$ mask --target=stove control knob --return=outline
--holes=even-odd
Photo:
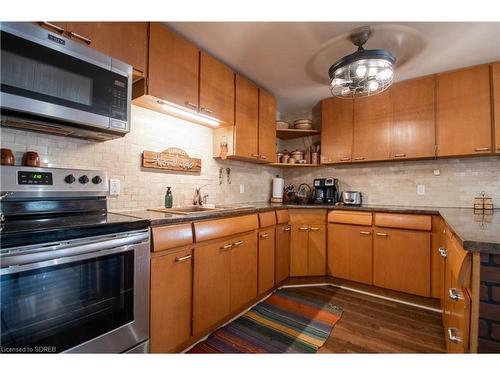
[[[66,183],[71,184],[75,182],[76,180],[76,178],[71,174],[70,174],[66,176],[64,180]]]
[[[79,182],[82,184],[85,184],[89,182],[89,178],[85,175],[84,175],[79,178]]]
[[[93,184],[100,184],[102,182],[102,178],[100,176],[96,176],[92,178],[92,180]]]

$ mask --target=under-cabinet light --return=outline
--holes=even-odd
[[[191,111],[182,107],[177,106],[174,104],[161,100],[157,100],[157,103],[161,105],[164,111],[177,117],[180,117],[187,120],[191,120],[195,122],[212,127],[218,127],[220,124],[218,120],[212,117]]]

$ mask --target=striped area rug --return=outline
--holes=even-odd
[[[237,319],[212,333],[207,339],[199,343],[189,350],[187,353],[316,353],[328,338],[334,326],[342,316],[343,309],[338,306],[333,306],[319,293],[315,293],[316,287],[301,287],[299,288],[287,288],[279,290]]]

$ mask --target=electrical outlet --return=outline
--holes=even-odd
[[[440,170],[438,169],[437,169],[433,170],[434,177],[435,176],[440,176]]]
[[[417,185],[417,195],[425,195],[425,185]]]
[[[110,186],[110,192],[109,190],[110,195],[115,196],[116,196],[120,195],[121,183],[119,179],[111,179],[109,180]]]
[[[245,191],[245,186],[244,184],[240,184],[239,187],[240,194],[243,194]]]

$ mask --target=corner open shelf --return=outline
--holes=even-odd
[[[277,138],[284,139],[291,139],[310,136],[318,135],[320,134],[320,130],[314,129],[309,130],[295,129],[277,129],[276,132]]]

